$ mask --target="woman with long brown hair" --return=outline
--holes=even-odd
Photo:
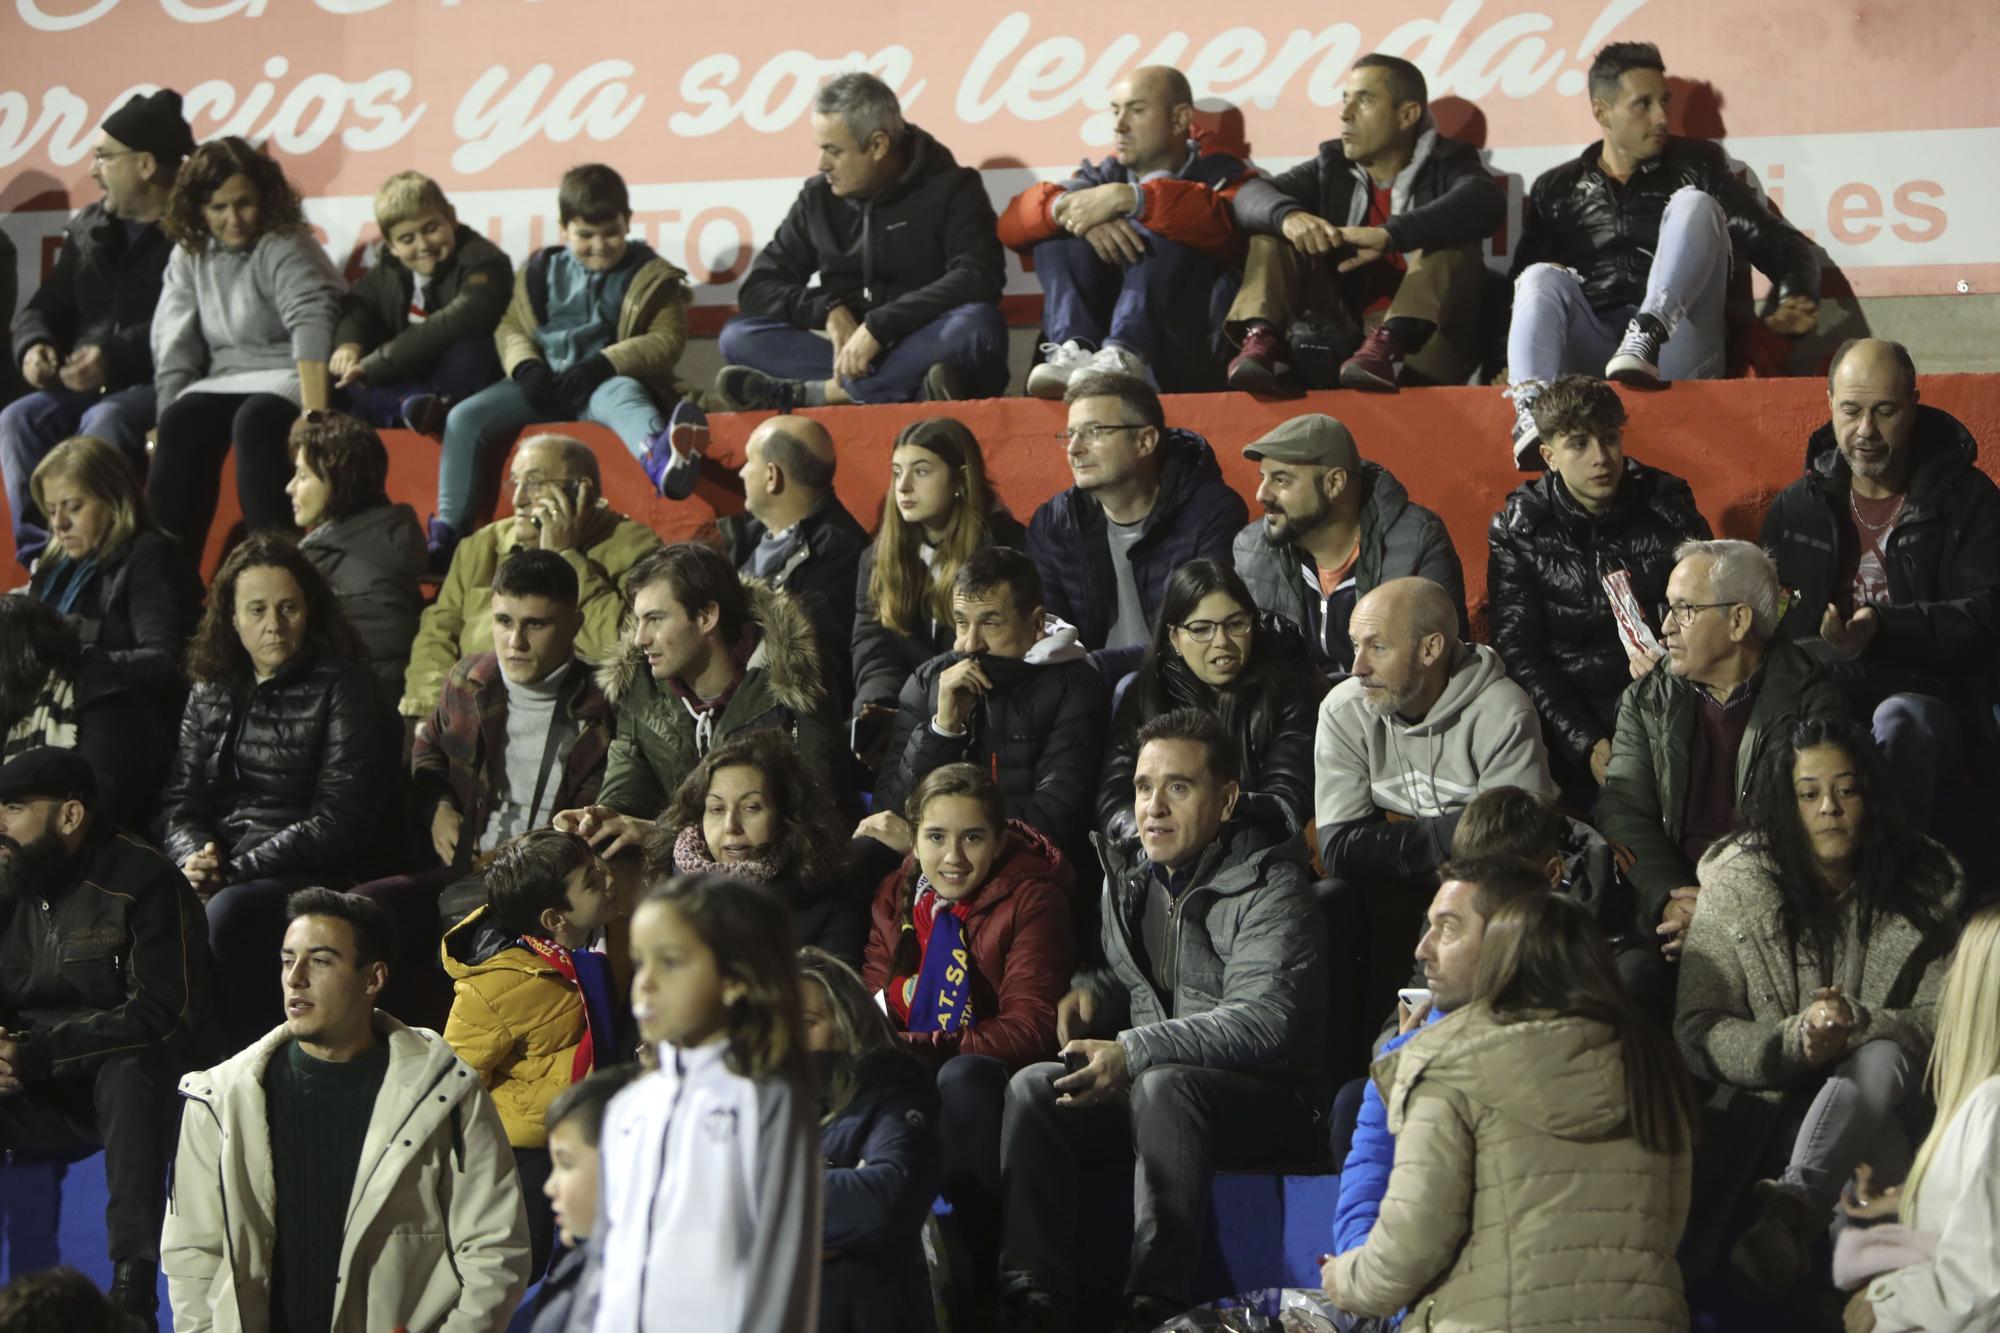
[[[1396,1138],[1395,1160],[1378,1221],[1364,1245],[1327,1261],[1322,1274],[1333,1304],[1357,1316],[1388,1316],[1407,1306],[1409,1325],[1442,1333],[1589,1322],[1606,1328],[1685,1330],[1688,1318],[1675,1251],[1688,1213],[1694,1100],[1691,1084],[1670,1040],[1639,1012],[1625,993],[1596,921],[1566,896],[1538,890],[1501,906],[1486,923],[1472,1004],[1422,1031],[1373,1070]]]
[[[951,591],[957,572],[969,556],[991,543],[1023,548],[1026,535],[991,490],[977,437],[961,422],[948,416],[910,422],[897,436],[891,455],[891,482],[875,537],[859,560],[852,642],[857,750],[865,762],[880,759],[874,752],[886,741],[900,691],[916,667],[952,645]]]
[[[152,331],[159,418],[148,491],[156,517],[198,563],[216,503],[223,459],[235,447],[239,499],[247,529],[289,528],[287,433],[300,412],[324,411],[329,395],[327,368],[345,284],[305,222],[300,193],[279,165],[234,135],[204,143],[185,161],[176,178],[164,226],[175,242]]]

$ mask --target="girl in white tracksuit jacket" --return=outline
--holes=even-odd
[[[769,889],[717,874],[676,878],[651,891],[632,918],[633,1010],[644,1039],[658,1050],[660,1067],[619,1094],[608,1108],[600,1140],[602,1178],[599,1226],[590,1241],[597,1297],[594,1309],[577,1309],[571,1333],[657,1333],[696,1329],[718,1333],[795,1333],[815,1327],[820,1279],[821,1185],[816,1104],[801,1014],[799,977],[787,905]]]

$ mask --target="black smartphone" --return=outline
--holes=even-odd
[[[1088,1056],[1081,1052],[1066,1051],[1059,1054],[1059,1058],[1063,1066],[1062,1072],[1051,1076],[1051,1082],[1077,1072],[1088,1064]]]
[[[566,495],[573,509],[580,510],[588,481],[582,477],[561,484],[559,489]],[[530,520],[535,528],[541,528],[542,520],[539,514],[530,514]]]

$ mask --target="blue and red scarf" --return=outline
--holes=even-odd
[[[973,1026],[970,991],[971,968],[963,921],[952,904],[939,897],[923,877],[919,878],[910,927],[917,931],[922,952],[918,972],[891,989],[903,1001],[897,1007],[907,1032],[952,1032]]]

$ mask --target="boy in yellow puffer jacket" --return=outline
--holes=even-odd
[[[456,994],[443,1036],[462,1060],[478,1072],[496,1106],[514,1153],[528,1210],[533,1272],[539,1276],[552,1244],[552,1219],[541,1188],[550,1171],[545,1114],[552,1099],[599,1064],[618,1060],[614,992],[603,956],[588,947],[612,915],[614,901],[608,869],[580,836],[544,828],[524,834],[501,847],[486,870],[487,902],[446,933],[440,953]]]

